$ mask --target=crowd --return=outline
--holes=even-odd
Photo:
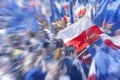
[[[98,53],[94,51],[96,50],[90,49],[90,52],[87,48],[94,44],[91,44],[84,49],[79,52],[77,52],[76,47],[72,45],[67,46],[64,42],[64,40],[60,39],[57,37],[57,33],[62,30],[68,26],[73,24],[71,21],[71,16],[68,9],[68,5],[66,6],[67,5],[64,6],[66,14],[61,18],[50,23],[46,21],[49,21],[44,19],[40,17],[38,17],[38,13],[34,14],[37,15],[37,19],[39,24],[39,30],[35,31],[33,31],[27,28],[28,29],[23,29],[18,32],[15,32],[3,34],[0,33],[0,80],[88,80],[97,80],[96,78],[90,79],[88,79],[89,74],[92,60],[93,60],[93,54],[89,54],[94,52],[96,54]],[[90,10],[94,10],[94,8],[98,9],[98,5],[91,6],[90,4],[87,5],[86,1],[90,1],[88,0],[81,0],[81,2],[85,2],[84,3],[78,12],[73,10],[74,12],[74,18],[73,16],[74,23],[78,21],[83,17],[86,16],[92,20],[95,15],[91,16],[89,13],[88,7]],[[105,22],[103,21],[100,27],[105,30],[103,30],[103,32],[109,35],[112,31],[110,32],[112,24],[108,24],[104,25]],[[120,31],[118,28],[115,33],[115,30],[114,32],[115,36],[119,36],[120,35]],[[36,3],[29,3],[31,4],[27,6],[32,6],[36,8]],[[73,5],[73,9],[77,9],[75,2]],[[35,16],[32,16],[31,12],[30,13],[31,14],[26,17],[31,16],[30,18],[34,18]],[[94,46],[96,49],[101,48],[103,48],[98,46]],[[100,80],[111,80],[112,78],[110,79],[97,79]],[[97,57],[96,59],[96,64],[98,60],[99,61]],[[96,0],[96,2],[100,2],[100,0]],[[54,0],[59,3],[59,0]],[[22,22],[21,18],[18,19],[18,23],[20,19]],[[78,0],[73,0],[74,3],[74,1],[76,2]],[[48,13],[43,14],[46,16],[47,14]],[[96,14],[97,14],[97,9],[95,13]],[[28,13],[30,12],[29,11],[24,14]],[[45,1],[40,0],[43,2]],[[10,23],[12,24],[16,23],[14,22],[15,23]],[[101,63],[100,65],[97,66],[101,66]],[[118,79],[115,80],[119,80],[120,78]],[[102,11],[103,10],[99,11],[102,12]],[[108,0],[103,0],[106,1]],[[32,9],[34,8],[29,8]],[[49,11],[48,14],[49,16]],[[14,17],[17,18],[19,17]],[[84,20],[83,23],[85,22]],[[107,64],[107,59],[106,62]],[[103,73],[98,73],[101,74]]]
[[[75,47],[71,46],[66,47],[62,40],[61,39],[57,39],[54,37],[50,36],[47,32],[48,31],[41,31],[38,33],[29,32],[21,36],[22,35],[17,34],[13,34],[7,37],[6,42],[6,44],[2,44],[0,47],[0,80],[86,80],[86,78],[88,75],[88,66],[90,65],[85,64],[82,60],[82,56],[79,60],[75,49]],[[84,68],[82,67],[85,66]],[[84,69],[85,68],[87,69]]]

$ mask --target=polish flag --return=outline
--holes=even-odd
[[[120,36],[119,35],[117,36],[111,37],[106,34],[102,34],[101,36],[104,41],[106,45],[114,49],[120,49]]]
[[[89,73],[88,80],[97,80],[96,71],[96,69],[94,59],[93,59],[90,69]]]
[[[68,46],[73,45],[75,48],[76,46],[76,51],[79,52],[88,46],[92,43],[97,39],[99,38],[100,34],[102,34],[102,31],[94,24],[92,22],[90,18],[86,16],[85,16],[80,19],[80,20],[73,24],[60,31],[57,36],[57,38],[62,39],[63,39],[63,40],[67,47]]]

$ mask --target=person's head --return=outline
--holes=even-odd
[[[6,54],[0,54],[0,71],[2,74],[6,74],[12,72],[13,65],[11,56]]]
[[[54,59],[59,60],[64,56],[63,50],[61,48],[57,48],[54,52]]]
[[[64,43],[62,39],[57,39],[56,43],[56,47],[59,48],[60,48],[64,47]]]
[[[34,38],[35,37],[35,33],[31,32],[28,33],[30,38]]]
[[[40,39],[43,40],[48,38],[48,35],[46,31],[40,31],[39,34]]]
[[[42,46],[44,50],[48,53],[49,53],[54,50],[55,47],[54,46],[52,42],[51,43],[49,42],[44,42]]]
[[[65,53],[65,56],[69,56],[74,57],[75,55],[75,47],[73,46],[69,46],[65,47],[65,51],[64,49]]]

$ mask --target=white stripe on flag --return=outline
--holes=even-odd
[[[62,30],[58,33],[57,38],[64,39],[62,40],[66,43],[79,35],[84,31],[93,26],[94,25],[89,17],[85,16],[80,19],[80,20],[73,24]]]

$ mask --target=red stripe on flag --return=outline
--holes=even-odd
[[[89,75],[88,80],[97,80],[97,78],[95,74],[94,74],[90,76]]]
[[[66,43],[67,46],[74,45],[72,46],[76,47],[76,51],[79,52],[88,46],[92,43],[97,39],[99,38],[99,35],[103,33],[97,26],[93,26],[84,31],[79,35]]]
[[[120,49],[120,46],[115,45],[111,40],[107,39],[104,41],[106,45],[114,49]]]

